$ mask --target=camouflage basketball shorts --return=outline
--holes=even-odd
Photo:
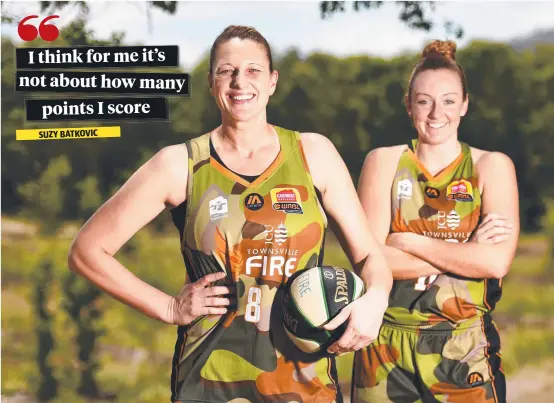
[[[460,403],[506,403],[506,389],[505,378],[501,368],[500,341],[497,329],[491,318],[486,316],[469,320],[455,328],[448,323],[441,323],[424,329],[388,323],[384,322],[377,340],[367,348],[356,353],[354,365],[354,374],[352,386],[352,403],[432,403],[437,402]]]

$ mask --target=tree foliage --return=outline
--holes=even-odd
[[[52,123],[25,124],[22,95],[14,91],[14,45],[4,37],[2,43],[2,171],[2,203],[6,212],[60,220],[84,220],[102,203],[112,195],[136,169],[163,146],[182,142],[210,130],[221,122],[219,113],[205,83],[207,60],[202,60],[191,72],[191,98],[169,97],[170,122],[112,122],[122,127],[122,138],[89,141],[23,142],[15,141],[15,129],[29,127],[52,127]],[[294,49],[276,57],[276,65],[280,72],[278,88],[268,106],[268,117],[272,123],[302,131],[320,132],[332,140],[345,160],[355,181],[367,152],[376,147],[408,142],[415,135],[402,101],[410,72],[418,55],[406,55],[387,60],[364,56],[341,58],[319,53],[301,57]],[[554,172],[554,164],[548,147],[554,135],[554,99],[554,45],[537,46],[536,51],[516,52],[509,45],[484,42],[474,42],[458,52],[458,59],[465,69],[469,83],[470,109],[460,128],[460,139],[482,149],[503,151],[514,160],[517,170],[521,196],[522,221],[525,230],[537,230],[544,210],[542,199],[554,195],[554,186],[549,179]],[[61,37],[50,46],[101,44],[123,44],[124,36],[116,33],[107,41],[98,41],[82,20],[76,20],[61,31]]]
[[[357,12],[365,10],[379,9],[386,4],[394,4],[400,8],[398,19],[412,29],[429,31],[437,25],[430,16],[436,11],[435,2],[431,1],[422,2],[416,1],[397,1],[393,2],[377,1],[353,1],[351,5],[351,11]],[[349,12],[346,1],[320,1],[320,7],[321,17],[326,20],[339,13]],[[462,27],[451,20],[447,20],[442,24],[447,34],[459,39],[463,36],[464,32]]]

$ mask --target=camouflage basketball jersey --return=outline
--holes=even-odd
[[[224,271],[228,274],[224,283],[236,292],[237,304],[222,318],[202,317],[190,325],[179,328],[172,378],[173,399],[185,402],[334,402],[337,394],[336,371],[333,360],[326,358],[311,361],[299,361],[297,352],[284,333],[280,314],[282,286],[294,272],[319,265],[323,256],[323,243],[327,220],[319,201],[304,157],[298,133],[276,127],[281,149],[276,159],[263,174],[250,183],[228,169],[210,155],[210,138],[208,133],[187,143],[189,156],[189,184],[184,229],[181,233],[182,249],[189,281],[195,281],[207,274]]]
[[[481,198],[478,188],[470,147],[465,143],[461,143],[463,153],[437,176],[431,175],[420,162],[414,152],[418,140],[412,140],[412,148],[407,149],[400,158],[392,188],[392,213],[391,232],[411,232],[451,242],[466,242],[478,224],[480,216]],[[476,279],[466,278],[447,273],[436,276],[422,277],[415,280],[395,280],[389,302],[389,307],[385,315],[387,321],[408,325],[428,325],[443,321],[458,323],[472,317],[479,316],[492,310],[500,297],[500,281],[493,279]]]

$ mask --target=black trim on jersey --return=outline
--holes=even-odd
[[[324,253],[326,237],[326,230],[324,229],[323,237],[318,258],[317,266],[319,266],[319,267],[323,266],[324,257]],[[314,185],[314,189],[320,204],[323,209],[322,195],[318,188]],[[328,216],[326,212],[324,213]]]
[[[343,403],[343,396],[338,376],[338,374],[335,357],[330,357],[331,364],[330,375],[332,379],[335,383],[336,391],[335,403]]]
[[[506,379],[501,367],[500,348],[500,337],[490,315],[484,315],[483,320],[483,329],[487,342],[487,346],[485,349],[485,354],[493,387],[494,399],[496,403],[506,403]]]
[[[499,279],[485,279],[485,285],[486,289],[485,298],[485,305],[492,311],[495,307],[497,303],[500,299],[502,294],[502,289],[500,284],[501,284]]]
[[[181,241],[182,241],[184,234],[184,227],[186,215],[188,201],[186,199],[184,202],[170,210],[171,216],[172,216],[172,220],[177,229],[178,229]]]
[[[170,381],[171,389],[171,399],[172,403],[176,399],[178,392],[177,384],[178,368],[180,357],[182,347],[186,339],[186,326],[177,326],[177,339],[175,345],[173,358],[172,363],[172,368]]]
[[[217,153],[210,138],[209,142],[210,152],[210,156],[216,160],[218,162],[227,169],[232,172],[236,175],[242,178],[250,183],[254,182],[260,175],[246,175],[240,174],[228,168]]]

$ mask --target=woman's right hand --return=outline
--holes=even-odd
[[[507,218],[498,214],[491,213],[486,215],[471,237],[470,241],[478,243],[491,243],[496,244],[505,241],[512,233],[512,225],[508,223]]]
[[[222,296],[230,293],[229,287],[223,286],[218,286],[212,285],[213,282],[224,279],[226,274],[222,272],[209,274],[192,283],[185,284],[178,295],[171,300],[168,312],[169,323],[177,325],[187,325],[191,323],[198,317],[208,315],[224,315],[227,311],[226,306],[230,305],[230,299]]]

